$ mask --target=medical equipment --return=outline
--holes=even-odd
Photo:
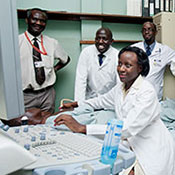
[[[21,71],[21,66],[19,56],[18,27],[17,17],[16,4],[16,0],[5,0],[3,6],[0,7],[0,24],[1,28],[0,37],[0,78],[0,119],[8,120],[19,117],[20,116],[24,114],[24,100],[22,88]],[[6,20],[4,20],[4,15],[5,17]]]
[[[91,175],[105,175],[110,174],[110,165],[105,165],[100,162],[100,155],[103,141],[96,138],[87,136],[82,134],[73,133],[68,131],[59,131],[47,125],[43,125],[29,126],[25,125],[18,127],[13,127],[9,128],[5,126],[1,126],[2,130],[7,130],[5,134],[4,131],[1,131],[0,138],[4,137],[7,139],[2,142],[9,142],[9,149],[7,149],[6,145],[0,147],[0,163],[3,163],[3,159],[1,155],[7,154],[5,164],[7,164],[6,171],[2,171],[0,167],[0,175],[6,174],[3,172],[9,173],[8,170],[12,165],[13,167],[17,164],[17,160],[20,160],[25,155],[24,159],[29,156],[23,154],[26,153],[26,149],[27,149],[30,154],[31,160],[27,162],[29,165],[24,164],[23,174],[25,174],[25,171],[33,169],[33,173],[36,175],[50,175],[55,172],[59,175]],[[114,165],[112,172],[112,174],[116,174],[120,172],[125,168],[129,167],[135,160],[135,154],[124,147],[119,148],[119,156]],[[19,143],[20,152],[19,151],[11,157],[11,154],[16,151],[10,149],[18,145],[15,142]],[[21,147],[25,147],[25,149]]]

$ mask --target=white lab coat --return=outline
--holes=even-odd
[[[159,102],[162,98],[163,92],[163,82],[165,69],[167,65],[171,65],[171,70],[174,75],[175,75],[175,51],[166,45],[161,44],[157,42],[156,41],[155,46],[150,56],[149,57],[150,65],[150,69],[149,73],[146,77],[147,80],[151,82],[153,86],[154,86],[158,96]],[[144,50],[145,52],[144,43],[145,42],[140,42],[133,45],[131,46],[135,46],[140,48]]]
[[[122,89],[122,85],[119,83],[109,92],[97,98],[87,100],[86,103],[90,104],[94,108],[99,108],[104,107],[115,106],[116,116],[120,119],[124,121],[124,125],[122,135],[123,138],[127,138],[129,144],[132,148],[135,153],[137,158],[145,173],[145,175],[175,175],[175,145],[172,137],[169,132],[160,119],[160,108],[156,93],[152,85],[147,81],[140,76],[133,84],[125,98],[124,97]],[[99,135],[99,126],[93,125],[87,125],[87,134],[96,134],[96,129]],[[102,124],[100,128],[105,127]]]
[[[86,99],[92,98],[105,93],[112,89],[116,84],[117,82],[117,73],[116,68],[117,70],[118,56],[118,50],[117,50],[111,46],[110,47],[104,54],[105,56],[103,64],[100,67],[98,55],[99,53],[95,45],[91,45],[83,49],[83,51],[81,52],[77,66],[76,75],[75,86],[75,90],[74,97],[75,101],[82,101]]]

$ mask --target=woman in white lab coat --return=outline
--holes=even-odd
[[[120,119],[124,121],[124,125],[122,134],[122,138],[127,140],[130,146],[135,153],[140,166],[142,170],[145,175],[175,175],[175,147],[173,139],[169,132],[160,119],[160,108],[156,93],[153,87],[144,77],[148,74],[149,70],[149,63],[148,58],[144,51],[136,47],[128,47],[121,50],[119,54],[119,60],[118,64],[117,69],[120,79],[122,83],[118,83],[111,91],[106,94],[96,98],[85,101],[95,109],[100,108],[107,108],[113,106],[115,107],[116,116]],[[76,122],[71,116],[67,115],[62,115],[55,120],[55,125],[65,124],[67,126],[74,132],[82,132],[88,134],[96,134],[97,130],[101,129],[103,134],[105,129],[104,125],[82,125]],[[76,102],[71,105],[77,106]]]

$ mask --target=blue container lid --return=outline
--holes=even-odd
[[[118,119],[111,119],[108,121],[108,125],[111,124],[116,124],[119,128],[121,126],[122,128],[123,124],[123,121]]]

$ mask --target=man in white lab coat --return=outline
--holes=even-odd
[[[116,85],[117,81],[116,64],[118,61],[118,50],[112,47],[111,45],[113,41],[112,33],[109,28],[101,28],[96,31],[95,44],[84,48],[80,55],[77,66],[76,74],[75,89],[74,97],[75,101],[84,101],[82,100],[93,98],[98,96],[107,92],[113,87]]]
[[[156,25],[154,23],[150,22],[145,22],[143,25],[142,29],[142,33],[144,40],[143,42],[140,42],[133,45],[142,49],[146,52],[149,58],[150,64],[150,71],[146,78],[149,81],[153,84],[157,93],[159,101],[162,100],[163,90],[163,82],[165,69],[167,65],[170,65],[171,72],[175,75],[175,51],[166,45],[161,44],[155,41],[155,37],[157,33]]]

